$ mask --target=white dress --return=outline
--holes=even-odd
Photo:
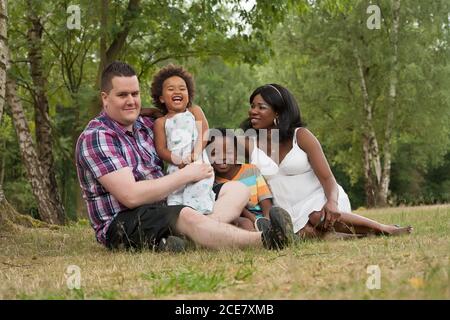
[[[295,233],[302,229],[307,223],[312,212],[321,210],[325,204],[327,199],[323,188],[308,160],[307,154],[298,146],[296,136],[298,128],[295,131],[293,139],[293,146],[278,167],[278,165],[260,149],[255,144],[251,156],[251,163],[256,165],[260,170],[269,185],[274,197],[274,204],[288,211],[291,216]],[[342,187],[338,184],[338,209],[344,212],[351,212],[351,208],[349,199]]]
[[[166,119],[165,124],[165,130],[167,147],[171,152],[179,157],[184,158],[190,155],[198,136],[198,132],[196,127],[195,118],[191,112],[187,110],[185,112],[179,113],[170,118]],[[212,189],[214,181],[214,176],[194,183],[190,183],[175,191],[167,197],[167,205],[184,205],[189,206],[203,214],[207,214],[212,212],[215,199],[215,194]],[[175,164],[168,164],[167,173],[170,174],[180,169]],[[197,161],[209,163],[209,161],[205,150],[203,150],[202,159]]]

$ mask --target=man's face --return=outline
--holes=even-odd
[[[139,86],[139,82],[136,76],[130,77],[112,77],[112,88],[109,93],[103,92],[101,93],[104,110],[109,117],[131,130],[133,124],[139,116],[141,108],[141,104]]]

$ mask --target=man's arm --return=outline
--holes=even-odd
[[[177,189],[190,182],[194,182],[211,177],[213,171],[211,166],[207,164],[190,164],[184,168],[161,178],[151,180],[135,181],[131,167],[126,167],[102,176],[98,180],[105,188],[109,192],[121,203],[131,209],[146,204],[150,204],[165,199],[171,193]]]

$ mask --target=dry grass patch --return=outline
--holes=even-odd
[[[183,254],[159,254],[147,251],[134,253],[130,252],[112,253],[95,242],[93,232],[86,221],[56,230],[38,229],[25,229],[16,234],[12,233],[0,235],[0,299],[7,299],[446,299],[450,299],[449,266],[450,238],[450,206],[434,206],[432,207],[396,208],[381,210],[365,210],[358,213],[386,223],[411,224],[415,227],[413,235],[393,238],[382,237],[347,241],[319,242],[303,242],[281,252],[258,250],[232,250],[212,251],[200,249]],[[66,283],[66,273],[68,265],[78,265],[81,270],[81,290],[69,290]],[[377,290],[367,290],[366,283],[369,276],[366,268],[370,265],[378,265],[381,272],[381,288]]]

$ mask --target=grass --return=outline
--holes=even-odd
[[[25,229],[19,234],[0,234],[0,299],[450,299],[449,263],[450,243],[450,205],[442,206],[393,208],[382,210],[365,210],[358,213],[385,223],[414,225],[413,235],[390,238],[383,237],[346,241],[304,242],[279,252],[259,249],[211,251],[200,249],[183,254],[155,253],[147,251],[137,253],[127,252],[112,253],[95,242],[93,230],[84,221],[58,230],[41,229]],[[368,279],[367,266],[378,265],[381,272],[381,289],[370,290],[365,286]],[[80,266],[81,274],[81,288],[70,290],[67,285],[68,265]]]

